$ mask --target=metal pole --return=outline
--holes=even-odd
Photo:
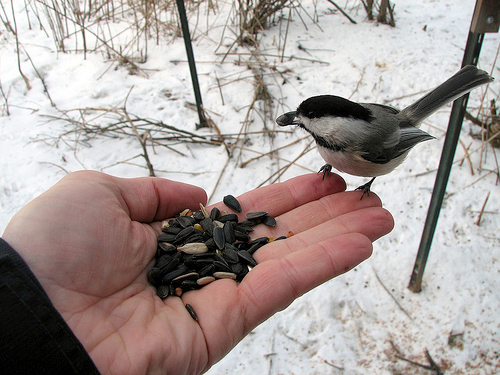
[[[437,223],[452,165],[468,101],[469,95],[468,94],[454,101],[442,152],[441,159],[437,174],[433,192],[417,256],[409,284],[408,288],[414,292],[420,292],[423,275]],[[469,64],[477,65],[477,63],[484,35],[483,33],[475,33],[471,31],[468,38],[462,63],[462,67]]]
[[[420,245],[408,288],[414,292],[420,292],[423,275],[430,249],[431,244],[435,231],[447,184],[461,129],[469,95],[467,95],[456,100],[453,105],[440,163],[423,233]],[[471,23],[469,34],[463,59],[462,66],[471,64],[477,65],[481,48],[485,33],[497,33],[500,28],[500,1],[496,0],[476,0],[476,3]]]
[[[199,120],[199,124],[197,124],[197,129],[204,127],[208,127],[208,121],[206,117],[204,112],[196,67],[190,35],[184,2],[184,0],[176,0],[177,5],[180,19],[181,25],[189,66],[192,81]]]

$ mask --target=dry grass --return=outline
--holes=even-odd
[[[377,20],[377,22],[390,25],[390,26],[395,27],[394,7],[389,0],[378,0],[380,1],[372,0],[361,0],[362,3],[366,11],[369,20]],[[375,17],[375,13],[377,14]]]
[[[311,18],[300,5],[291,0],[255,1],[238,1],[233,3],[226,27],[235,42],[224,52],[215,54],[219,59],[218,63],[238,64],[246,68],[254,84],[254,94],[249,103],[241,103],[246,110],[240,129],[236,134],[223,134],[211,118],[210,123],[214,134],[203,136],[188,132],[154,119],[143,118],[128,111],[125,98],[122,106],[103,108],[75,108],[61,111],[53,101],[41,75],[37,74],[43,85],[47,96],[59,115],[48,118],[66,123],[67,130],[54,139],[39,138],[38,141],[74,143],[89,144],[94,137],[134,137],[140,144],[143,158],[150,175],[156,174],[148,154],[156,148],[163,147],[176,154],[182,154],[178,145],[200,144],[210,146],[225,145],[229,161],[237,166],[244,167],[264,157],[273,159],[278,165],[277,172],[265,180],[277,180],[281,174],[298,160],[282,160],[273,144],[276,133],[290,131],[276,130],[274,122],[282,98],[275,95],[288,72],[270,64],[268,60],[275,57],[261,53],[259,46],[260,31],[277,22],[289,24],[292,13]],[[140,66],[148,60],[148,44],[153,43],[167,43],[181,35],[176,4],[174,0],[26,0],[25,14],[30,24],[39,24],[43,32],[52,39],[58,52],[81,54],[84,59],[90,54],[101,53],[110,63],[109,70],[114,66],[127,69],[130,74],[148,75]],[[2,2],[1,17],[6,29],[16,37],[19,66],[18,70],[28,90],[32,89],[29,80],[22,70],[21,54],[26,55],[36,73],[36,64],[17,37],[15,13],[6,10]],[[195,19],[194,36],[200,17],[200,5],[204,3],[208,12],[218,12],[217,2],[194,2],[190,1],[185,4],[190,20]],[[268,137],[270,146],[268,151],[254,150],[248,146],[247,140],[255,135]],[[222,77],[217,79],[222,102],[223,100],[223,86],[230,84],[238,84],[239,79]],[[286,31],[280,36],[279,57],[283,61],[286,42]],[[4,101],[3,112],[8,114],[8,95],[0,84]],[[244,45],[244,53],[235,55],[232,51],[235,45]],[[14,0],[9,0],[13,11]],[[305,149],[312,148],[310,141]],[[293,139],[288,147],[295,144]],[[222,169],[221,176],[226,172]]]
[[[172,38],[179,34],[175,0],[143,0],[139,1],[113,0],[90,0],[86,1],[72,0],[34,0],[29,3],[30,9],[44,28],[45,32],[51,35],[58,51],[83,53],[84,57],[90,52],[103,52],[108,59],[112,59],[134,65],[133,61],[142,62],[146,61],[148,56],[148,44],[152,42],[157,43],[167,38]]]
[[[307,20],[319,27],[316,22],[317,15],[307,13],[298,1],[291,0],[240,0],[233,2],[218,46],[215,51],[216,63],[237,65],[247,68],[248,74],[243,77],[216,77],[218,91],[224,105],[224,86],[236,84],[241,80],[252,79],[254,92],[248,103],[240,103],[245,110],[239,131],[234,134],[223,134],[211,118],[213,134],[207,137],[184,131],[154,119],[146,119],[129,112],[126,107],[126,98],[122,107],[104,108],[77,108],[59,112],[57,119],[65,122],[71,127],[58,138],[64,140],[77,134],[78,141],[87,143],[94,137],[134,137],[140,142],[143,157],[150,175],[155,174],[148,152],[156,147],[164,147],[175,153],[180,153],[177,144],[224,145],[229,159],[234,166],[243,167],[267,157],[275,163],[274,171],[259,184],[278,181],[284,172],[293,165],[308,170],[300,161],[314,146],[309,138],[293,139],[286,145],[275,145],[275,135],[283,130],[276,130],[274,121],[284,104],[281,86],[291,73],[275,62],[300,58],[285,55],[289,25],[293,16],[297,16],[307,30]],[[64,53],[81,53],[84,59],[89,53],[100,53],[115,66],[125,67],[131,74],[147,75],[140,66],[148,59],[148,46],[152,43],[168,43],[181,35],[175,0],[25,0],[27,19],[36,18],[42,29],[54,41],[57,51]],[[487,144],[498,147],[500,143],[500,122],[498,114],[498,94],[489,89],[485,91],[480,108],[472,109],[466,116],[481,128],[477,135],[482,141],[480,148],[463,145],[465,156],[471,171],[482,170],[482,161],[488,151]],[[53,106],[57,109],[43,80],[29,54],[18,39],[15,15],[13,11],[13,1],[2,3],[0,17],[7,31],[14,35],[18,53],[18,70],[29,91],[31,85],[21,66],[21,52],[25,55],[45,88],[45,92]],[[387,1],[364,0],[355,4],[359,8],[364,6],[369,18],[394,25],[394,6]],[[260,46],[261,32],[271,25],[277,25],[280,31],[277,40],[277,53],[262,52]],[[216,1],[190,1],[186,4],[189,17],[196,19],[193,36],[199,24],[201,3],[207,12],[217,13],[219,6]],[[246,141],[257,134],[267,136],[269,147],[267,151],[251,149]],[[293,160],[286,160],[279,156],[281,150],[302,145],[302,149]],[[8,93],[0,83],[4,114],[9,115]],[[470,155],[476,152],[482,153],[479,165],[473,165]],[[489,172],[499,176],[498,162],[497,169]],[[328,0],[347,15],[335,2]],[[309,59],[321,65],[325,62]],[[219,174],[225,174],[225,167]],[[233,40],[228,46],[227,39]],[[235,46],[243,46],[236,51]]]

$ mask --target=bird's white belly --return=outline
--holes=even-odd
[[[318,145],[318,149],[320,154],[325,161],[339,171],[347,173],[352,175],[366,177],[374,177],[388,174],[403,162],[408,152],[384,164],[373,163],[355,154],[343,151],[333,151],[325,148]]]

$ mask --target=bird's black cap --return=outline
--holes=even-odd
[[[321,95],[308,98],[300,104],[297,110],[297,115],[301,115],[310,118],[318,118],[326,116],[343,117],[363,120],[365,121],[369,121],[373,120],[372,113],[368,108],[344,98],[332,95]]]

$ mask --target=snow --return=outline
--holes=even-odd
[[[258,327],[210,370],[209,374],[254,373],[285,374],[355,374],[430,373],[396,356],[427,365],[426,349],[441,369],[451,374],[494,374],[500,366],[500,286],[500,225],[497,157],[491,147],[470,136],[478,127],[465,122],[424,277],[422,293],[412,293],[407,287],[422,233],[449,116],[450,105],[428,119],[421,128],[438,139],[417,145],[401,168],[375,181],[373,188],[396,219],[394,231],[375,243],[373,256],[352,271],[313,290]],[[197,112],[185,104],[195,102],[182,38],[167,37],[157,45],[150,40],[147,61],[139,64],[139,74],[131,75],[128,69],[100,53],[59,53],[51,36],[42,30],[31,12],[30,29],[23,2],[15,2],[22,70],[32,86],[29,91],[18,71],[15,38],[2,26],[1,30],[0,81],[8,102],[2,100],[0,134],[0,233],[17,210],[72,170],[91,169],[126,177],[148,175],[137,139],[98,136],[87,140],[84,134],[75,130],[63,117],[78,118],[83,108],[126,108],[129,114],[152,119],[205,136],[214,136],[212,130],[196,130]],[[396,28],[367,21],[363,8],[351,0],[345,8],[358,23],[353,25],[327,2],[303,1],[302,19],[294,11],[282,53],[287,22],[276,23],[260,35],[261,60],[282,73],[273,75],[264,69],[267,87],[273,98],[272,117],[293,109],[308,96],[330,93],[362,102],[377,102],[403,108],[424,92],[440,83],[459,70],[475,1],[396,0]],[[247,137],[241,156],[238,147],[229,159],[224,147],[182,143],[171,146],[181,154],[160,147],[148,148],[157,175],[204,187],[214,203],[228,193],[236,196],[261,184],[308,148],[309,139],[303,131],[277,133],[274,138],[257,133]],[[218,2],[216,9],[206,10],[202,3],[197,17],[190,17],[194,49],[204,105],[223,134],[238,134],[241,129],[251,132],[277,128],[273,122],[253,113],[253,122],[241,128],[254,94],[253,72],[248,67],[250,48],[240,45],[224,56],[235,37],[224,25],[233,10],[231,3]],[[499,34],[486,34],[478,66],[500,78],[499,66],[495,66]],[[281,175],[281,180],[319,169],[323,162],[315,150],[309,151]],[[239,163],[302,138],[300,142],[239,168]],[[484,89],[478,89],[470,96],[469,109],[476,115]],[[365,182],[361,178],[343,175],[351,189]],[[490,86],[489,98],[499,94],[498,80]],[[476,223],[489,193],[480,225]],[[472,168],[464,156],[468,146]],[[43,77],[54,108],[39,77]],[[70,51],[77,39],[66,41]],[[99,112],[87,112],[87,120]],[[455,346],[448,342],[458,334]],[[93,121],[106,123],[106,116]],[[10,2],[4,1],[4,7],[10,11]],[[262,100],[255,103],[263,112]],[[317,24],[307,15],[317,16]]]

